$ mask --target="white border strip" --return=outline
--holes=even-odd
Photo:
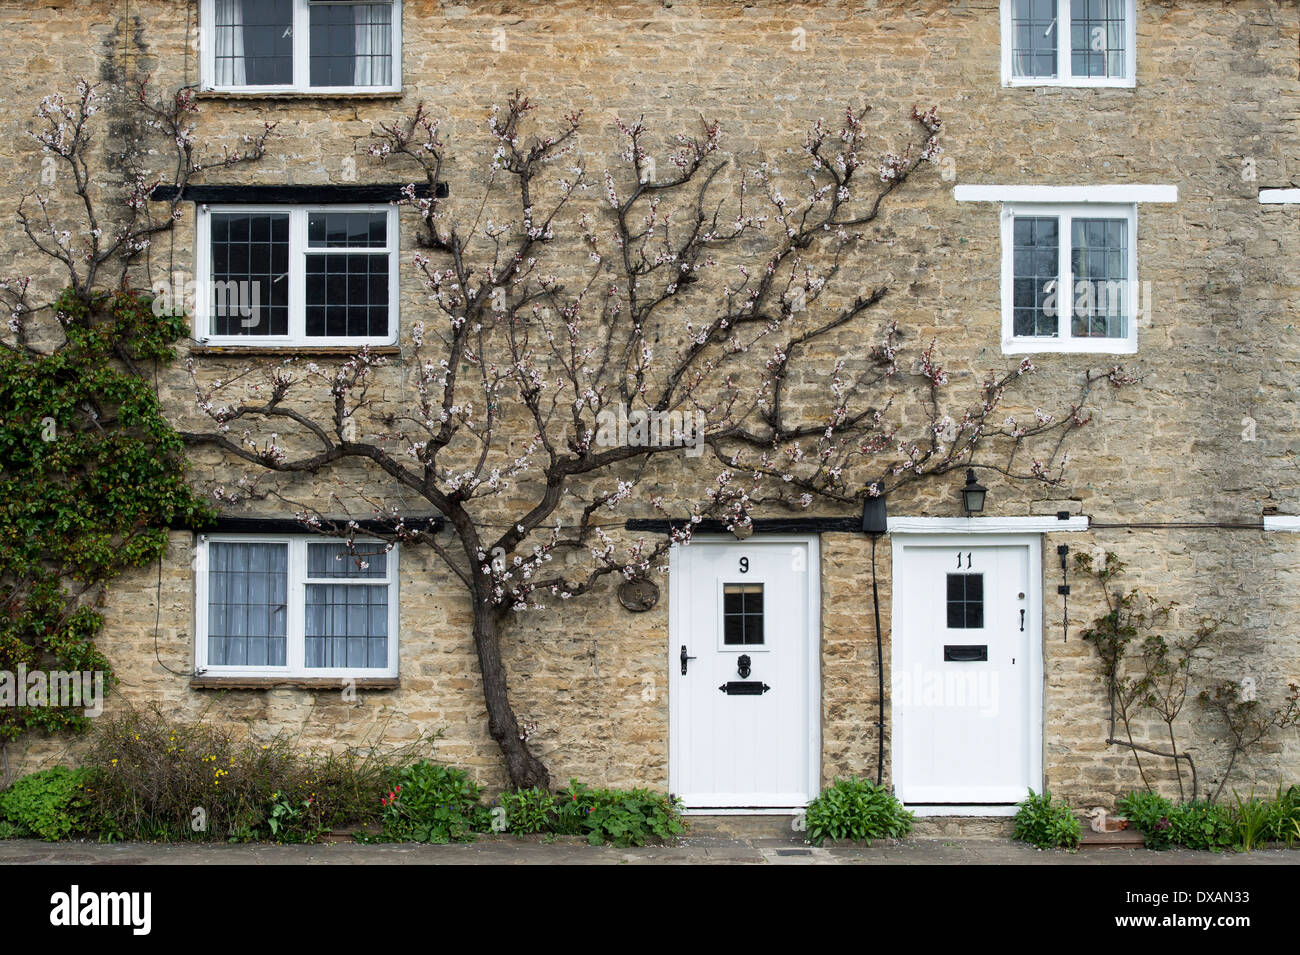
[[[1178,198],[1178,187],[1174,185],[1134,184],[1119,184],[1084,186],[992,185],[972,185],[954,186],[954,199],[959,202],[1126,203],[1175,203]]]
[[[919,818],[970,817],[1014,817],[1018,810],[1017,806],[986,805],[982,806],[962,806],[919,804],[904,804],[904,808],[912,812]],[[936,838],[928,835],[912,838]]]
[[[916,517],[887,517],[887,526],[889,534],[984,534],[1078,532],[1088,531],[1089,518],[1083,515],[1061,520],[1053,516],[1031,516],[1025,517],[950,518]]]
[[[1281,204],[1300,203],[1300,188],[1279,189],[1259,189],[1258,200],[1261,204]]]
[[[1268,531],[1293,532],[1300,532],[1300,516],[1263,516],[1263,530]]]

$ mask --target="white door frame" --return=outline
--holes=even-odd
[[[964,533],[952,533],[950,527],[943,526],[944,533],[926,533],[922,531],[906,533],[891,532],[891,620],[888,667],[892,686],[895,639],[900,630],[901,585],[899,575],[904,547],[1024,546],[1028,548],[1028,621],[1031,627],[1028,639],[1029,693],[1026,710],[1030,723],[1027,743],[1031,784],[1042,792],[1044,704],[1042,557],[1042,538],[1040,534],[1010,534],[993,532],[984,525]],[[908,805],[919,816],[984,816],[1015,815],[1015,807],[985,806],[936,806]],[[890,733],[891,781],[896,787],[903,763],[897,743],[898,732],[893,710],[891,691],[889,721]],[[966,519],[973,523],[984,519]]]
[[[820,672],[820,659],[822,639],[820,612],[820,537],[816,535],[764,535],[742,541],[731,535],[695,535],[686,547],[733,546],[799,543],[808,545],[806,652],[807,685],[805,691],[808,709],[807,768],[808,791],[814,799],[821,791],[821,725],[822,703]],[[677,794],[677,781],[681,778],[680,709],[675,706],[681,681],[679,650],[688,627],[680,589],[690,583],[682,580],[682,545],[673,545],[669,552],[669,625],[668,648],[669,698],[669,791]],[[686,812],[710,815],[739,814],[796,814],[801,810],[748,808],[731,810],[712,808],[694,810],[687,808]]]

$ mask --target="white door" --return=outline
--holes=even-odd
[[[975,537],[919,541],[895,541],[894,585],[896,596],[892,650],[893,769],[897,795],[905,804],[943,806],[1010,805],[1024,799],[1029,788],[1040,789],[1041,761],[1041,672],[1037,540],[1014,542]]]
[[[670,584],[670,787],[689,808],[766,809],[801,808],[817,794],[819,766],[818,551],[816,539],[766,538],[742,542],[697,540],[673,551]]]

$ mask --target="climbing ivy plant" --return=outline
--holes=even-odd
[[[155,561],[167,546],[167,528],[174,520],[201,521],[210,510],[185,484],[183,444],[162,415],[152,383],[137,371],[141,364],[174,358],[172,344],[187,331],[182,318],[154,315],[149,298],[126,290],[81,296],[69,290],[58,297],[55,314],[67,340],[51,352],[15,347],[0,348],[0,670],[36,669],[109,672],[108,663],[94,644],[103,620],[94,605],[105,584],[123,571]],[[82,727],[81,709],[38,706],[0,707],[0,740],[8,740],[34,725],[50,730]]]

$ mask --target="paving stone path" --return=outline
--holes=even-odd
[[[870,846],[851,845],[814,848],[788,838],[728,836],[687,836],[674,845],[622,849],[610,846],[594,847],[570,839],[548,843],[504,837],[484,837],[475,843],[451,846],[334,844],[299,846],[198,844],[193,845],[66,843],[51,844],[33,840],[0,841],[0,865],[81,864],[88,865],[225,864],[240,865],[365,864],[538,865],[676,864],[869,865],[1197,865],[1300,865],[1300,850],[1264,849],[1249,854],[1111,849],[1076,852],[1040,851],[1014,842],[994,839],[932,839],[884,840]]]

